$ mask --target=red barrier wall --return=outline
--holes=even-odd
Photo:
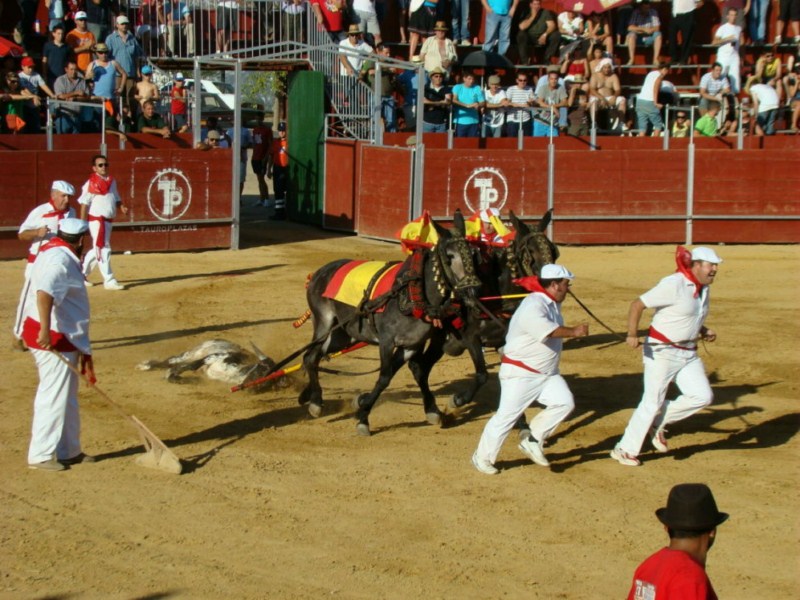
[[[231,150],[202,151],[178,149],[109,150],[108,158],[123,201],[130,209],[127,215],[119,214],[115,222],[113,244],[115,251],[155,251],[229,247],[232,209],[231,198]],[[96,153],[96,149],[62,151],[22,151],[2,153],[3,167],[0,171],[0,200],[5,208],[0,215],[0,258],[24,257],[28,248],[15,237],[17,229],[32,208],[48,199],[52,180],[64,179],[79,189],[90,174],[91,157]],[[77,208],[77,196],[71,204]]]
[[[360,151],[360,146],[354,140],[336,139],[327,143],[325,153],[325,181],[326,193],[324,199],[323,226],[328,229],[351,231],[356,229],[355,215],[356,217],[357,156]]]
[[[360,184],[358,188],[357,219],[359,233],[377,238],[394,239],[398,230],[408,221],[410,216],[411,166],[412,151],[405,148],[390,148],[359,144],[361,168]]]

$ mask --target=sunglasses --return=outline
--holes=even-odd
[[[108,162],[104,162],[102,163],[97,163],[95,166],[99,168],[110,166]]]

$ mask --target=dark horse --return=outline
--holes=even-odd
[[[417,250],[401,267],[392,291],[355,307],[324,296],[325,291],[338,269],[350,261],[346,259],[330,262],[312,275],[307,288],[307,297],[314,325],[313,339],[302,360],[310,381],[298,398],[301,405],[307,404],[310,415],[317,416],[321,413],[323,399],[318,373],[318,365],[323,355],[344,349],[359,341],[379,345],[380,373],[372,391],[359,395],[356,401],[357,433],[369,436],[369,415],[379,396],[406,361],[422,393],[426,418],[432,425],[441,423],[441,414],[428,384],[428,376],[433,365],[424,349],[427,342],[445,337],[440,325],[460,313],[459,300],[470,304],[479,285],[469,244],[464,238],[463,222],[461,230],[450,231],[434,224],[440,239],[434,248]]]
[[[551,219],[551,211],[547,211],[537,225],[532,228],[519,219],[511,211],[510,218],[516,234],[507,247],[483,248],[478,254],[476,270],[482,282],[481,295],[495,297],[527,293],[524,289],[514,284],[513,280],[523,277],[537,275],[544,264],[554,263],[559,255],[557,247],[547,238],[545,231]],[[491,318],[487,312],[464,311],[464,325],[460,330],[451,329],[442,350],[448,355],[457,356],[467,349],[473,362],[475,373],[471,385],[465,391],[454,394],[449,403],[450,408],[459,408],[473,401],[476,394],[489,378],[482,347],[500,348],[504,343],[508,322],[522,299],[504,298],[485,302],[491,307],[500,307],[495,310],[488,308],[495,318]]]

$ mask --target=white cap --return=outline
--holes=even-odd
[[[74,187],[69,183],[65,181],[61,180],[57,180],[52,183],[51,190],[55,190],[69,195],[74,195],[75,193]]]
[[[87,19],[87,13],[84,11],[77,11],[74,16],[74,20],[83,19]]]
[[[490,217],[499,217],[500,213],[498,209],[491,207],[490,208],[482,209],[480,212],[480,217],[482,222],[489,223],[490,221]]]
[[[178,81],[183,81],[185,78],[183,73],[181,72],[179,72],[175,74],[174,79]]]
[[[703,261],[715,264],[720,264],[724,261],[711,249],[706,247],[697,247],[692,250],[691,257],[693,261]]]
[[[121,15],[116,17],[116,23],[119,24],[125,24],[130,22],[127,16],[123,15]]]
[[[72,235],[85,234],[88,230],[88,222],[77,218],[68,217],[59,221],[59,231]]]
[[[557,279],[574,279],[575,277],[573,273],[572,273],[562,265],[552,264],[545,264],[540,270],[539,278],[542,279],[552,280]]]

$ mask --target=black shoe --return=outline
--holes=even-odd
[[[96,461],[95,457],[84,453],[80,453],[74,457],[67,459],[60,460],[59,462],[65,465],[72,465],[86,463],[95,463]]]
[[[286,220],[286,213],[284,209],[277,209],[274,214],[270,218],[270,220]]]

